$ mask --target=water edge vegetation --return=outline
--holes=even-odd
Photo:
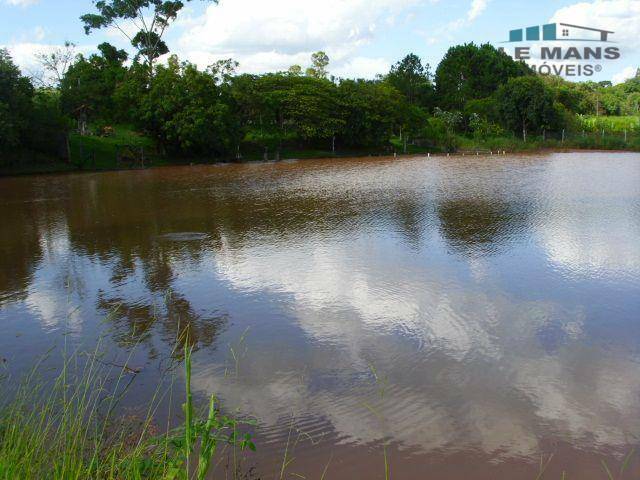
[[[100,341],[92,352],[77,351],[70,355],[64,351],[59,375],[53,381],[43,380],[44,361],[52,352],[40,358],[11,395],[4,396],[0,409],[0,479],[32,478],[64,480],[73,479],[125,479],[202,480],[217,467],[225,469],[236,479],[241,471],[237,463],[239,452],[256,449],[248,428],[255,423],[223,415],[215,395],[209,398],[208,408],[202,412],[196,408],[191,388],[192,350],[187,339],[178,355],[184,365],[184,400],[177,427],[172,426],[175,414],[162,419],[164,426],[158,426],[157,410],[162,401],[181,394],[174,390],[173,373],[171,383],[165,388],[161,381],[140,418],[123,417],[117,411],[137,370],[126,363],[119,365],[105,361]],[[11,377],[6,376],[0,380],[4,392],[11,392]],[[232,460],[226,465],[219,464],[226,456]],[[173,364],[168,371],[178,365]]]

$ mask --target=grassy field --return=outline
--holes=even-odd
[[[98,349],[93,354],[77,353],[65,359],[59,378],[51,385],[40,378],[42,364],[37,365],[7,401],[13,383],[9,377],[0,382],[5,404],[0,405],[0,479],[40,479],[67,480],[71,479],[120,480],[164,479],[169,480],[204,479],[215,466],[214,461],[230,451],[234,460],[246,449],[256,450],[249,433],[240,434],[241,422],[221,414],[215,396],[210,398],[208,408],[198,416],[191,391],[191,348],[184,347],[185,384],[182,393],[158,388],[141,419],[119,418],[113,414],[126,391],[132,375],[136,374],[134,368],[105,364]],[[162,429],[154,425],[155,411],[165,395],[175,395],[186,399],[181,411],[182,425],[158,435]],[[233,463],[231,469],[238,470]]]
[[[605,129],[605,133],[622,133],[626,130],[629,134],[633,132],[638,133],[640,132],[640,116],[579,116],[581,127],[588,132],[600,132]]]
[[[530,136],[525,143],[521,138],[512,136],[483,139],[479,140],[458,135],[456,142],[458,151],[474,151],[487,152],[492,151],[521,152],[551,149],[617,150],[640,151],[640,131],[636,134],[628,134],[626,140],[623,133],[615,133],[602,135],[597,133],[566,133],[564,141],[558,135],[554,137],[548,136],[544,139],[540,136]]]

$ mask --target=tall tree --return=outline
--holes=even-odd
[[[140,126],[155,138],[163,149],[171,153],[215,157],[231,154],[239,143],[237,117],[228,86],[224,81],[220,83],[220,65],[203,72],[197,69],[195,65],[186,62],[180,63],[177,57],[172,55],[166,66],[159,64],[148,93],[142,100],[140,108]]]
[[[27,139],[32,107],[32,99],[34,95],[34,89],[29,79],[23,76],[6,49],[0,49],[0,151],[5,151],[22,145]]]
[[[350,147],[379,147],[388,145],[395,127],[407,124],[407,105],[406,101],[400,92],[389,84],[377,81],[357,80],[342,80],[338,87],[338,93],[340,100],[340,113],[343,118],[344,125],[339,131],[338,137],[340,144]]]
[[[298,76],[302,75],[302,68],[300,65],[294,64],[289,67],[288,72],[289,74],[294,76]]]
[[[88,36],[93,30],[109,27],[114,27],[124,35],[144,60],[151,75],[153,71],[153,63],[159,57],[169,52],[169,48],[163,39],[165,33],[170,24],[175,21],[179,13],[184,8],[184,3],[192,0],[93,0],[98,13],[91,13],[81,16],[85,31]],[[131,36],[121,23],[127,21],[132,22],[137,32]],[[203,0],[217,3],[218,0]]]
[[[52,83],[59,86],[68,69],[72,64],[76,56],[75,44],[67,41],[63,47],[56,47],[53,51],[37,53],[35,56],[37,61],[43,69],[43,72],[39,82],[43,87]]]
[[[433,97],[433,88],[429,63],[424,65],[421,60],[417,55],[410,53],[400,61],[393,65],[385,80],[403,94],[411,105],[416,105],[429,107]]]
[[[562,117],[560,105],[554,104],[554,94],[541,78],[533,76],[512,78],[496,92],[499,109],[504,125],[515,133],[521,133],[526,140],[527,133],[533,131],[539,131],[543,129],[555,129],[562,128]]]
[[[0,164],[11,161],[12,154],[17,151],[38,151],[54,155],[65,155],[61,148],[63,144],[63,136],[66,130],[66,122],[60,111],[57,89],[43,89],[35,90],[30,79],[22,75],[6,50],[0,48],[0,153]]]
[[[533,73],[523,62],[516,62],[504,52],[498,50],[490,44],[486,44],[479,46],[471,43],[450,48],[436,70],[436,91],[439,106],[445,110],[462,110],[468,101],[488,97],[511,78]]]
[[[312,62],[312,66],[307,69],[306,72],[307,76],[324,79],[328,74],[327,67],[330,61],[328,56],[324,51],[319,51],[312,54],[311,58]]]
[[[113,98],[116,87],[126,77],[127,69],[123,64],[128,58],[127,53],[107,43],[98,46],[99,54],[94,54],[86,58],[80,54],[76,62],[70,66],[60,85],[62,107],[66,113],[77,120],[79,129],[83,133],[86,129],[86,121],[97,118],[112,120],[118,116]]]

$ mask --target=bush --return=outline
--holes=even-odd
[[[505,130],[499,125],[490,122],[485,118],[473,113],[469,119],[469,126],[475,139],[485,139],[502,136]]]

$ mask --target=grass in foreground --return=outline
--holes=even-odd
[[[137,480],[150,479],[173,480],[202,480],[213,473],[225,454],[233,455],[232,472],[226,471],[224,478],[248,478],[241,474],[236,462],[238,450],[255,450],[251,435],[240,433],[241,421],[220,414],[215,396],[210,396],[208,408],[201,416],[195,408],[191,390],[192,348],[184,347],[184,387],[183,422],[179,428],[167,429],[167,434],[155,435],[154,416],[162,394],[160,386],[147,408],[147,413],[139,428],[131,430],[130,419],[117,419],[112,414],[125,393],[135,370],[128,367],[104,363],[97,351],[87,356],[79,354],[65,359],[62,371],[51,386],[37,379],[43,365],[37,365],[18,388],[11,400],[0,406],[0,479],[48,479]],[[619,468],[614,468],[602,459],[602,480],[623,480],[635,455],[632,449],[625,457]],[[285,473],[294,460],[289,451],[291,442],[288,438],[278,478],[305,476]],[[539,472],[535,479],[555,478],[545,474],[555,455],[540,457]],[[392,477],[386,441],[381,454],[385,464],[378,477],[388,479]],[[380,398],[384,397],[388,379],[380,376],[371,365]],[[362,404],[377,417],[383,418],[373,404]],[[325,480],[332,457],[330,457],[320,479]],[[8,383],[6,378],[0,385],[6,393]],[[561,479],[568,480],[568,476],[563,471]],[[293,416],[289,436],[294,428]],[[173,394],[170,387],[167,394]]]
[[[135,431],[131,431],[125,419],[118,420],[113,414],[127,388],[133,370],[128,367],[106,366],[97,351],[87,357],[77,354],[65,359],[61,374],[52,385],[39,380],[40,365],[36,366],[19,387],[10,401],[0,407],[0,479],[52,479],[56,480],[83,479],[165,479],[169,480],[204,479],[212,469],[212,462],[227,448],[256,450],[249,434],[239,435],[240,422],[220,414],[215,397],[211,396],[208,409],[203,417],[195,410],[191,388],[191,349],[185,346],[185,402],[183,406],[184,420],[181,426],[161,435],[154,435],[153,417],[161,398],[168,393],[161,393],[159,387],[148,407],[146,417]],[[7,392],[8,382],[6,378],[2,389]]]

